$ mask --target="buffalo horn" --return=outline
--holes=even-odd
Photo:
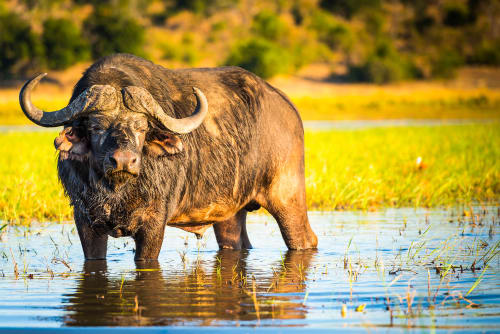
[[[94,110],[107,110],[115,108],[117,101],[116,91],[112,86],[106,85],[94,85],[84,91],[66,107],[52,112],[46,112],[37,108],[31,101],[31,92],[37,85],[41,79],[47,75],[47,73],[42,73],[35,77],[25,83],[20,92],[19,100],[21,108],[27,118],[36,124],[45,127],[54,127],[59,126],[87,112]]]
[[[159,104],[147,90],[141,87],[134,86],[124,87],[123,92],[124,102],[127,107],[132,110],[150,115],[158,121],[169,130],[178,134],[184,134],[189,133],[201,125],[208,112],[208,103],[206,98],[202,91],[195,87],[193,89],[197,102],[196,108],[192,115],[181,119],[174,118],[167,115]]]

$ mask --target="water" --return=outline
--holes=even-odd
[[[8,227],[2,231],[0,249],[0,329],[14,328],[96,326],[167,326],[176,331],[195,331],[201,325],[229,331],[312,330],[340,329],[393,331],[408,330],[470,330],[495,331],[500,325],[499,235],[500,207],[473,207],[473,215],[461,208],[442,210],[393,209],[379,212],[310,212],[311,223],[319,238],[319,250],[301,252],[287,251],[276,223],[269,215],[249,215],[248,230],[254,249],[247,251],[218,251],[213,231],[209,230],[201,241],[181,230],[168,227],[159,262],[134,264],[133,243],[130,238],[110,239],[107,261],[84,262],[77,234],[72,223],[37,225],[30,228]],[[481,282],[465,296],[479,278]],[[17,264],[17,279],[13,257]]]

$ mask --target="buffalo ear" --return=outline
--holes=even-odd
[[[167,133],[163,133],[147,143],[147,148],[148,152],[154,156],[158,156],[174,155],[179,153],[183,151],[183,144],[181,140],[178,136],[171,134]]]
[[[54,145],[56,149],[60,151],[59,158],[61,160],[67,160],[65,159],[83,161],[83,160],[89,152],[89,148],[87,139],[82,133],[82,129],[70,126],[64,128],[59,134],[54,141]]]
[[[58,137],[55,138],[54,143],[56,150],[65,151],[69,151],[73,146],[73,142],[71,139],[76,136],[74,128],[70,126],[65,128],[59,133]]]

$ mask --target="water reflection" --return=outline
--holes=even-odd
[[[390,209],[383,212],[358,213],[354,212],[310,213],[311,222],[320,239],[318,252],[281,252],[285,247],[278,227],[274,224],[266,224],[268,217],[257,215],[249,216],[250,222],[247,226],[255,248],[248,252],[215,252],[217,245],[214,235],[198,243],[194,237],[188,240],[184,231],[172,228],[167,234],[167,245],[160,255],[160,263],[133,263],[132,245],[121,239],[113,239],[109,246],[108,262],[89,262],[83,265],[78,236],[66,225],[50,224],[26,228],[9,226],[3,230],[0,250],[0,327],[46,327],[102,325],[106,326],[169,325],[258,326],[303,326],[307,329],[359,329],[363,326],[374,326],[381,331],[391,326],[427,330],[459,329],[495,331],[500,323],[499,246],[499,207],[482,207],[427,210]],[[255,280],[259,313],[253,305],[253,276]],[[356,311],[363,304],[364,312]]]
[[[302,319],[306,317],[307,310],[302,304],[303,298],[300,293],[305,291],[308,270],[317,251],[288,251],[283,256],[276,259],[272,270],[266,267],[259,271],[252,270],[255,276],[248,275],[247,264],[248,251],[221,250],[209,261],[198,260],[174,272],[165,272],[159,262],[136,262],[136,272],[121,277],[108,272],[106,261],[87,261],[83,266],[82,275],[73,293],[67,295],[63,303],[66,311],[64,323],[69,326],[186,325],[196,325],[241,324],[263,320]]]

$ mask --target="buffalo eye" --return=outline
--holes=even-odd
[[[97,144],[98,146],[102,146],[106,137],[105,135],[106,131],[106,130],[103,129],[95,126],[92,126],[88,128],[89,136],[93,142]]]
[[[102,141],[106,132],[106,130],[98,127],[92,127],[88,130],[90,130],[90,134],[93,136],[101,137],[100,141]]]

